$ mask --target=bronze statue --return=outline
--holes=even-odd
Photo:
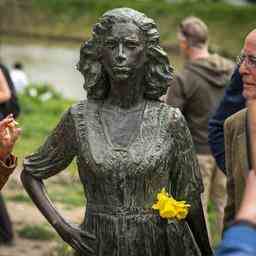
[[[165,93],[172,76],[172,71],[167,56],[159,44],[159,34],[154,21],[143,14],[128,8],[121,8],[106,12],[94,27],[92,39],[82,45],[78,68],[84,76],[88,99],[73,106],[64,114],[58,125],[38,152],[25,158],[22,180],[27,191],[37,206],[62,238],[66,242],[74,248],[78,255],[115,256],[177,256],[212,255],[209,243],[200,198],[203,188],[190,134],[185,121],[179,110],[158,102],[158,98]],[[58,212],[47,196],[42,180],[51,177],[66,168],[75,156],[76,157],[79,174],[87,198],[85,218],[81,225],[77,226],[66,221]],[[176,199],[185,200],[192,205],[187,218],[180,221],[162,219],[152,207],[158,192],[165,187]]]

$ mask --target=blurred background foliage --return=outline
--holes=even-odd
[[[8,7],[4,9],[0,7],[0,13],[3,19],[2,30],[6,31],[7,25],[10,33],[10,22],[15,31],[22,31],[50,36],[63,36],[61,37],[76,39],[81,41],[91,36],[91,29],[93,25],[104,12],[110,9],[120,7],[130,7],[143,12],[155,20],[159,28],[161,35],[161,40],[163,44],[176,44],[176,28],[180,21],[185,17],[191,15],[197,16],[205,21],[209,25],[211,47],[216,51],[224,52],[225,55],[233,56],[237,54],[241,47],[243,38],[245,37],[246,33],[256,26],[256,21],[255,17],[256,9],[256,5],[252,4],[248,5],[231,5],[223,1],[205,0],[177,0],[173,1],[167,0],[110,0],[42,0],[8,0],[2,5]],[[237,2],[243,0],[233,0]]]

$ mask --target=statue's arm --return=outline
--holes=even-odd
[[[47,192],[44,185],[43,180],[55,175],[67,167],[78,153],[78,145],[76,137],[76,131],[72,116],[68,110],[63,116],[58,125],[37,152],[29,156],[24,159],[24,169],[21,175],[21,179],[24,186],[29,195],[39,209],[49,222],[55,229],[65,242],[66,242],[76,250],[82,254],[90,255],[93,251],[92,247],[88,245],[93,237],[80,229],[78,226],[70,223],[61,216],[47,195]]]
[[[181,163],[183,171],[188,172],[183,175],[188,178],[184,178],[182,182],[187,183],[187,188],[185,183],[184,186],[184,190],[186,194],[181,198],[187,198],[188,202],[191,206],[190,205],[189,213],[187,217],[187,222],[200,249],[202,255],[206,256],[213,255],[213,254],[209,240],[205,218],[201,201],[201,194],[203,190],[203,186],[201,184],[201,177],[199,172],[199,168],[194,150],[192,146],[187,146],[187,150],[182,154],[182,158]]]
[[[90,234],[86,232],[81,230],[78,226],[70,223],[61,216],[47,195],[45,187],[43,181],[34,177],[25,170],[23,170],[21,175],[21,179],[24,186],[27,192],[33,201],[41,212],[57,232],[63,240],[80,253],[88,255],[93,255],[94,251],[93,246],[88,245],[85,241],[92,241],[96,238]]]
[[[200,198],[198,199],[197,197],[197,200],[193,201],[191,205],[190,211],[187,218],[187,221],[195,239],[199,247],[201,252],[203,256],[213,255],[213,252],[210,245],[205,220],[202,204]]]
[[[210,243],[209,244],[208,234],[205,221],[201,199],[201,194],[203,191],[203,185],[198,163],[197,160],[191,135],[184,118],[178,111],[179,116],[176,120],[175,124],[173,128],[173,132],[175,133],[176,143],[175,147],[177,151],[176,156],[175,170],[172,170],[173,174],[172,180],[173,180],[175,185],[173,193],[178,200],[185,200],[191,205],[187,219],[188,224],[199,247],[201,252],[203,256],[213,255]]]
[[[66,222],[64,219],[58,212],[48,197],[46,191],[43,181],[34,177],[28,172],[25,171],[27,170],[23,170],[21,174],[21,180],[25,189],[35,204],[49,222],[56,230],[58,232],[65,223]]]

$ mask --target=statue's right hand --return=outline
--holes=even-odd
[[[65,223],[60,226],[57,230],[57,231],[63,240],[79,253],[83,255],[95,255],[96,243],[96,237],[93,235],[81,229],[78,225],[69,223]]]

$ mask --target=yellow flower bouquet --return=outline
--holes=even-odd
[[[157,202],[151,207],[155,210],[159,210],[159,213],[162,218],[172,219],[175,218],[179,220],[185,219],[188,213],[188,212],[190,205],[188,204],[184,201],[177,201],[170,195],[165,191],[164,187],[161,192],[157,194]]]

